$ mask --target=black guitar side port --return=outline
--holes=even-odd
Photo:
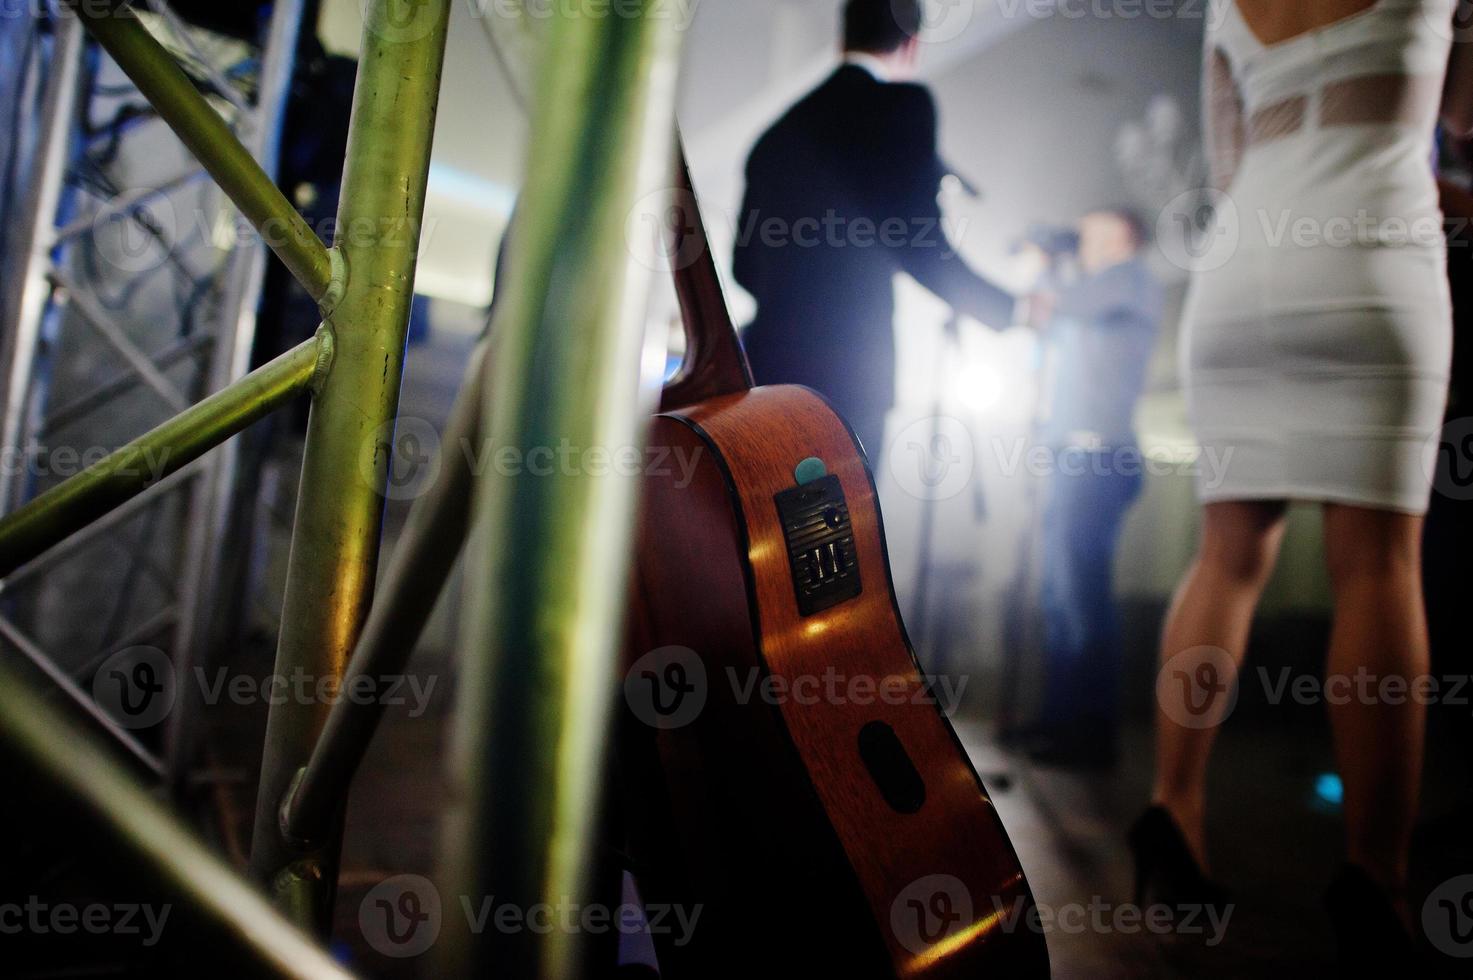
[[[861,757],[881,794],[890,807],[899,813],[910,814],[918,812],[924,804],[926,795],[924,782],[894,730],[884,722],[874,721],[865,725],[859,733],[858,744]]]

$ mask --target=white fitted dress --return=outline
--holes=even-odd
[[[1203,500],[1297,499],[1338,502],[1413,513],[1425,512],[1431,493],[1422,458],[1440,430],[1447,394],[1452,332],[1441,213],[1432,165],[1435,129],[1449,53],[1454,0],[1381,0],[1361,13],[1271,46],[1259,40],[1230,0],[1209,21],[1204,68],[1210,151],[1226,189],[1195,275],[1185,317],[1182,369],[1192,427],[1212,465],[1202,465],[1198,489]]]

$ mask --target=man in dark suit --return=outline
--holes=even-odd
[[[961,312],[999,329],[1010,325],[1014,298],[975,274],[954,250],[942,226],[938,195],[945,170],[937,151],[937,113],[928,89],[906,81],[915,72],[922,15],[919,0],[849,0],[844,12],[844,65],[794,106],[757,142],[746,167],[747,186],[734,257],[734,278],[757,299],[758,313],[743,338],[758,384],[794,383],[810,386],[826,396],[853,427],[873,460],[881,451],[885,415],[894,402],[894,273],[905,272]]]

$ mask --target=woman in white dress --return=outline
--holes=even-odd
[[[1222,480],[1199,488],[1205,511],[1199,553],[1180,587],[1163,633],[1154,805],[1131,832],[1142,888],[1220,896],[1205,873],[1204,804],[1208,754],[1245,650],[1254,610],[1276,560],[1288,501],[1313,501],[1323,505],[1325,553],[1334,589],[1334,619],[1326,677],[1418,678],[1429,669],[1420,573],[1421,522],[1431,496],[1422,456],[1439,431],[1446,400],[1451,346],[1451,314],[1438,195],[1431,164],[1438,115],[1461,135],[1473,128],[1461,51],[1453,55],[1451,97],[1443,96],[1454,37],[1454,0],[1227,0],[1214,4],[1204,52],[1204,105],[1214,183],[1223,194],[1186,311],[1183,367],[1190,418],[1201,445],[1228,463]],[[1405,939],[1407,850],[1417,804],[1425,710],[1413,700],[1379,704],[1353,699],[1329,708],[1346,799],[1347,861],[1327,896],[1342,942]]]

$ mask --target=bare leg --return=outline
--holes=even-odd
[[[1377,880],[1404,909],[1408,849],[1417,806],[1424,743],[1426,708],[1415,695],[1417,678],[1425,677],[1430,666],[1421,574],[1422,517],[1341,505],[1325,507],[1326,555],[1335,595],[1335,610],[1325,690],[1341,774],[1344,780],[1349,861]]]
[[[1176,594],[1163,633],[1161,652],[1163,667],[1181,652],[1209,646],[1225,651],[1233,675],[1219,680],[1231,684],[1244,657],[1254,611],[1275,565],[1284,530],[1284,502],[1225,502],[1206,505],[1199,553]],[[1200,865],[1206,869],[1204,818],[1207,763],[1217,730],[1216,724],[1180,725],[1190,693],[1183,687],[1159,686],[1156,732],[1156,779],[1152,801],[1166,809],[1177,822]],[[1200,712],[1201,717],[1210,717],[1212,708]]]

